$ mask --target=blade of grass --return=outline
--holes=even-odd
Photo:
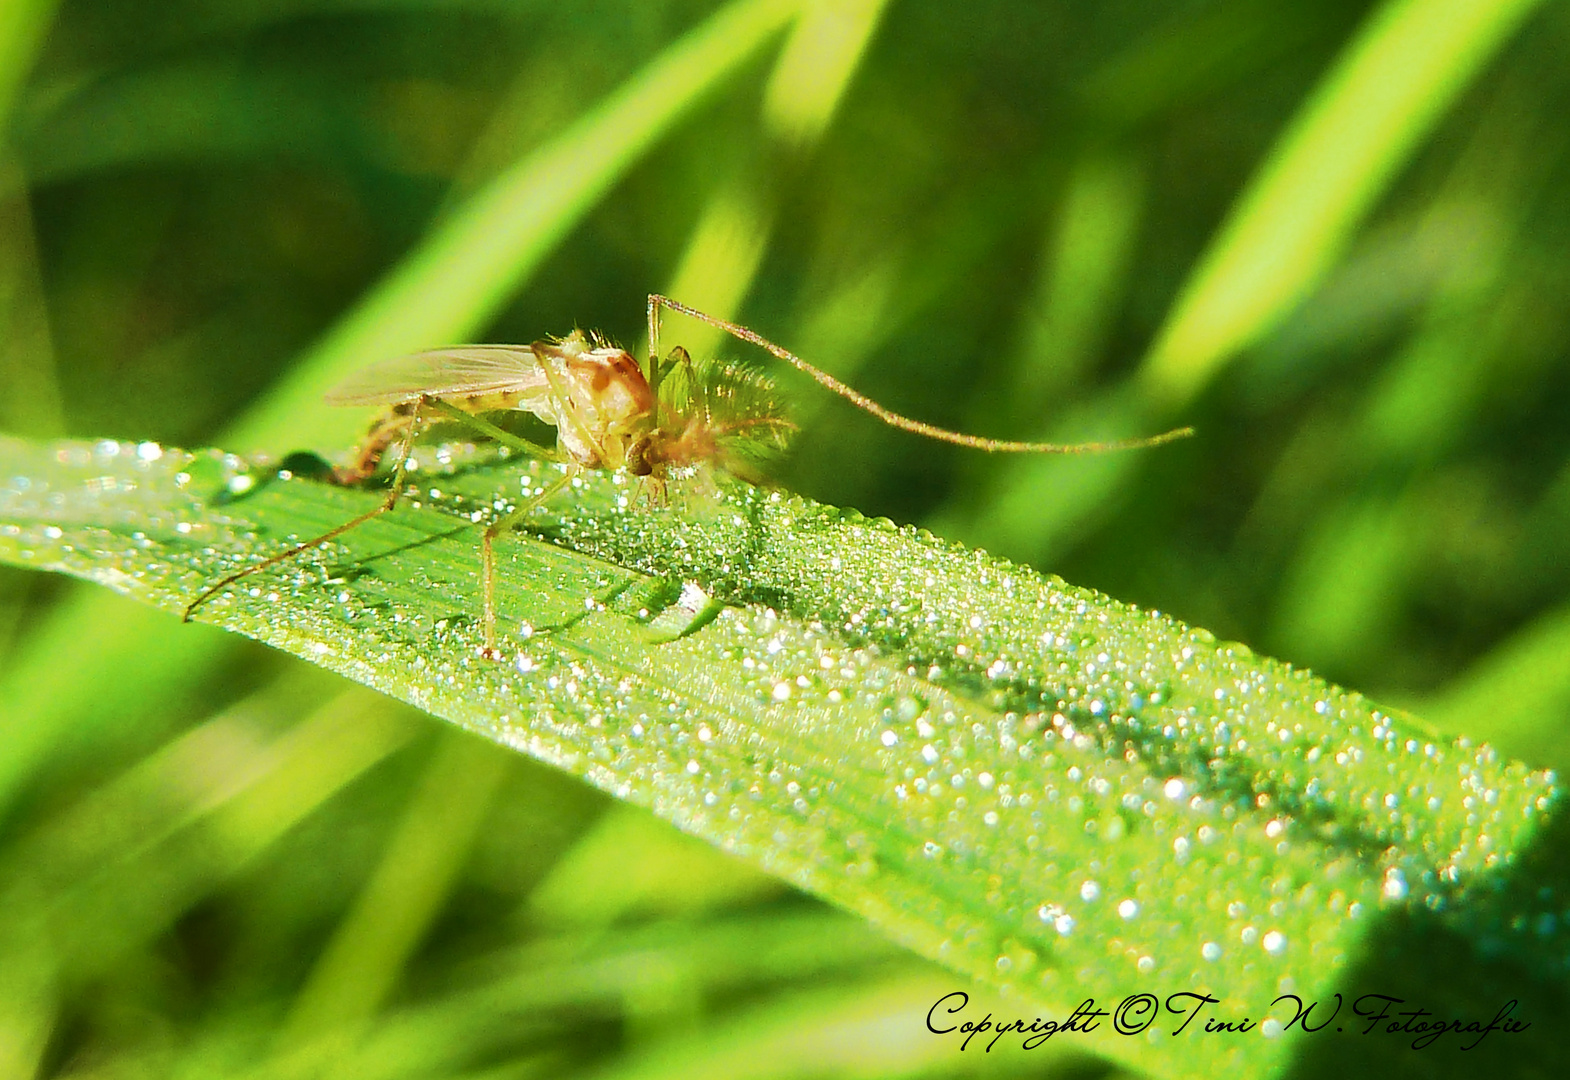
[[[810,980],[816,986],[845,984],[865,975],[931,975],[862,924],[838,913],[812,908],[713,919],[696,936],[686,918],[556,937],[458,968],[444,983],[443,991],[393,1010],[383,1017],[339,1074],[368,1079],[460,1075],[465,1062],[487,1059],[489,1045],[516,1046],[520,1034],[548,1028],[547,1018],[567,1011],[576,1016],[615,1015],[625,1024],[628,1012],[666,1021],[651,1037],[670,1037],[672,998],[715,1002],[754,997],[783,982]],[[631,1058],[648,1049],[649,1038],[632,1040]]]
[[[36,259],[32,217],[23,180],[10,156],[9,138],[11,114],[17,93],[28,75],[55,14],[58,0],[13,0],[0,6],[0,237],[0,382],[8,405],[2,409],[7,431],[59,434],[65,430],[60,425],[60,401],[54,371]],[[0,581],[0,661],[9,656],[23,597],[7,581]],[[11,1047],[0,1047],[0,1067],[10,1060]],[[16,1050],[18,1062],[32,1051]]]
[[[37,910],[48,922],[62,976],[79,980],[108,969],[114,960],[147,943],[200,898],[244,868],[327,799],[404,745],[420,730],[407,711],[353,688],[327,701],[263,749],[261,768],[243,760],[232,762],[234,782],[212,797],[200,790],[180,828],[158,838],[157,843],[115,855],[58,893],[53,904]]]
[[[1489,738],[1514,751],[1562,770],[1570,768],[1570,689],[1570,606],[1561,606],[1541,616],[1518,631],[1448,685],[1428,703],[1428,710],[1437,725],[1448,731],[1462,731]]]
[[[770,240],[781,188],[780,174],[799,167],[817,146],[840,105],[881,18],[887,0],[809,0],[775,63],[764,96],[761,125],[768,138],[756,152],[764,164],[740,169],[720,182],[695,226],[665,294],[719,318],[734,319],[753,284]],[[700,357],[713,352],[723,335],[714,327],[691,321],[683,326],[682,340],[691,353]]]
[[[1059,210],[1042,251],[1040,281],[1021,322],[1017,396],[1033,410],[1049,409],[1061,393],[1080,384],[1104,349],[1106,332],[1125,296],[1136,253],[1136,242],[1149,197],[1141,165],[1126,156],[1099,151],[1085,154],[1071,169]],[[1011,417],[1023,411],[1019,405],[1014,405]]]
[[[1502,879],[1558,796],[1550,778],[1464,741],[1444,743],[1415,721],[1208,634],[931,537],[763,490],[727,484],[691,510],[632,508],[623,482],[597,474],[530,526],[552,542],[510,536],[498,565],[507,664],[477,657],[478,559],[472,515],[542,469],[461,461],[420,485],[436,504],[402,508],[343,536],[332,550],[251,580],[213,601],[203,614],[563,768],[869,920],[900,942],[959,971],[1065,1010],[1089,993],[1113,1002],[1136,988],[1210,987],[1231,1011],[1257,1016],[1287,979],[1308,996],[1329,994],[1380,928],[1428,918],[1455,934],[1478,922],[1502,937],[1496,946],[1541,975],[1570,958],[1570,935],[1537,917],[1565,904],[1555,881]],[[0,496],[0,558],[97,580],[173,612],[200,582],[374,503],[377,494],[297,481],[267,483],[213,511],[206,500],[233,489],[220,456],[139,458],[129,448],[6,443],[0,475],[29,478]],[[1150,1046],[1110,1037],[1097,1050],[1172,1075],[1208,1075],[1221,1066],[1263,1072],[1281,1065],[1294,1040]]]
[[[408,741],[415,731],[405,711],[357,689],[333,699],[256,754],[201,754],[211,735],[229,743],[234,732],[203,728],[132,769],[51,831],[86,856],[88,847],[112,847],[81,828],[142,800],[138,796],[163,780],[175,780],[174,790],[164,792],[166,814],[147,814],[155,833],[107,850],[92,864],[79,859],[62,868],[47,856],[5,866],[5,907],[16,916],[0,930],[0,1015],[0,1045],[52,1027],[58,988],[78,986],[143,948],[198,901],[242,869],[326,799]],[[178,773],[191,764],[191,751],[201,755],[202,775],[181,785]]]
[[[446,734],[373,875],[327,945],[295,1001],[276,1045],[291,1061],[304,1047],[327,1058],[352,1047],[393,987],[404,963],[434,919],[475,839],[487,809],[506,772],[508,758],[493,747],[457,731]]]
[[[129,770],[91,790],[11,842],[0,858],[0,881],[33,880],[56,890],[89,878],[111,861],[133,859],[237,794],[273,765],[266,750],[270,737],[303,708],[312,708],[332,682],[314,671],[307,677],[289,673],[255,694],[244,698],[143,757]]]
[[[657,913],[694,917],[706,911],[735,907],[782,890],[778,881],[735,859],[717,858],[712,848],[669,828],[638,808],[622,807],[602,815],[552,867],[528,898],[529,917],[546,926],[604,927]]]
[[[658,1048],[617,1061],[595,1075],[603,1080],[686,1080],[696,1077],[766,1080],[793,1076],[914,1077],[941,1075],[945,1065],[951,1066],[958,1047],[947,1040],[920,1031],[919,1020],[936,1000],[955,989],[952,983],[926,971],[871,981],[834,985],[777,999],[696,1031],[666,1038]],[[1059,1060],[1059,1054],[1010,1054],[1007,1046],[988,1065],[987,1076],[1039,1076]]]
[[[58,0],[8,0],[0,9],[0,140],[3,140],[17,92],[32,68],[35,57],[54,18]]]
[[[1183,287],[1136,378],[1080,411],[1114,417],[1122,431],[1160,430],[1243,348],[1271,329],[1320,279],[1364,217],[1452,104],[1536,6],[1538,0],[1386,0],[1320,82],[1249,185]],[[1050,559],[1116,497],[1143,462],[1139,455],[1122,455],[1095,462],[1031,460],[1000,463],[992,504],[979,527],[960,534],[1018,559]],[[1043,490],[1054,492],[1051,513],[1037,512],[1032,505]],[[1072,441],[1078,435],[1055,428],[1041,437]],[[945,512],[939,526],[952,530],[954,516]]]
[[[60,436],[66,429],[37,245],[34,218],[25,179],[10,157],[0,154],[0,392],[5,396],[0,405],[0,429],[19,435]]]
[[[1179,410],[1205,386],[1228,360],[1274,326],[1316,284],[1369,210],[1453,103],[1537,6],[1540,0],[1387,0],[1372,16],[1312,94],[1250,184],[1189,279],[1143,365],[1140,378],[1147,396],[1167,410]]]

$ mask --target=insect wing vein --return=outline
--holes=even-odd
[[[392,405],[415,400],[422,395],[441,397],[511,392],[526,393],[548,384],[538,356],[527,346],[490,346],[474,345],[428,351],[400,357],[371,366],[348,377],[325,395],[331,405]]]

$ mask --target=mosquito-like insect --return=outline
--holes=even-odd
[[[329,404],[383,407],[348,466],[334,470],[335,483],[354,484],[372,477],[394,443],[398,445],[391,485],[382,504],[322,534],[218,580],[197,596],[184,611],[185,621],[211,596],[237,581],[314,549],[393,508],[403,493],[411,449],[422,422],[439,416],[460,421],[488,437],[567,466],[562,476],[487,526],[482,534],[483,656],[497,660],[494,540],[565,487],[584,469],[625,470],[662,490],[665,480],[707,464],[752,479],[758,460],[783,449],[794,427],[785,417],[770,380],[756,370],[732,364],[695,364],[681,346],[659,355],[659,322],[664,309],[682,313],[763,349],[889,425],[930,438],[990,452],[1072,454],[1152,447],[1193,433],[1187,426],[1150,437],[1108,442],[1057,444],[1000,440],[951,431],[897,414],[750,330],[654,293],[648,300],[649,359],[646,370],[625,350],[577,330],[563,339],[524,346],[480,345],[452,347],[393,359],[357,373],[327,395]],[[557,429],[556,451],[536,446],[485,421],[479,414],[507,410],[527,411]]]

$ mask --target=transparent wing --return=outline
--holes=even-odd
[[[498,345],[466,345],[423,352],[387,360],[358,371],[329,391],[325,398],[331,405],[391,405],[414,400],[425,393],[437,397],[506,392],[524,393],[548,385],[541,358],[528,346]]]

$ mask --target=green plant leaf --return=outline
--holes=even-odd
[[[506,663],[478,657],[478,543],[473,524],[548,481],[550,466],[422,446],[413,498],[319,551],[238,582],[203,606],[197,617],[259,639],[565,769],[869,920],[916,952],[1065,1014],[1088,996],[1107,1009],[1135,992],[1210,991],[1219,1017],[1291,1018],[1277,995],[1328,998],[1391,925],[1412,920],[1488,943],[1532,970],[1560,971],[1569,952],[1555,888],[1516,865],[1558,793],[1550,777],[1463,741],[1443,742],[1409,717],[1177,622],[915,531],[738,482],[696,483],[656,508],[624,477],[591,475],[502,542],[499,575]],[[96,581],[175,614],[211,580],[374,506],[379,495],[280,475],[215,451],[188,454],[147,444],[32,443],[0,440],[0,560]],[[1094,1036],[1097,1050],[1165,1075],[1209,1074],[1221,1067],[1267,1071],[1284,1063],[1302,1038],[1160,1039],[1183,1019],[1165,1012],[1143,1037]]]

